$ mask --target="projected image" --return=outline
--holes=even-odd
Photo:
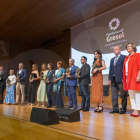
[[[101,51],[103,55],[103,59],[105,60],[106,68],[107,69],[103,70],[103,74],[108,74],[109,72],[110,61],[115,55],[113,54],[113,50],[114,46],[120,46],[121,50],[121,54],[128,55],[128,53],[126,50],[126,45],[129,43],[135,43],[137,47],[137,52],[140,52],[140,21],[139,19],[140,15],[140,11],[139,7],[140,5],[140,1],[137,1],[137,2],[126,5],[128,6],[123,6],[115,9],[106,13],[91,19],[87,21],[75,26],[71,28],[71,57],[75,59],[75,65],[76,65],[81,68],[81,64],[80,60],[81,56],[86,56],[88,60],[87,62],[92,68],[92,64],[94,59],[94,54],[95,50],[99,50]],[[129,16],[127,13],[129,8],[130,9],[133,8],[130,12],[129,10]]]

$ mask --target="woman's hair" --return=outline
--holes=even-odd
[[[49,66],[50,64],[51,69],[54,70],[54,65],[52,63],[48,63]]]
[[[38,71],[38,67],[37,64],[33,64],[32,66],[35,66],[35,71]]]
[[[136,45],[133,43],[128,43],[127,47],[126,45],[126,50],[129,44],[130,44],[134,52],[138,51],[137,50]]]
[[[59,64],[62,68],[64,66],[62,61],[58,61],[57,64]]]
[[[45,63],[44,62],[41,66],[41,71],[42,69],[43,64],[44,65],[46,70],[47,70],[47,64]]]
[[[100,50],[96,50],[94,53],[95,55],[95,52],[99,54],[100,55],[99,60],[100,66],[102,66],[102,54]],[[93,65],[95,63],[97,59],[94,57]]]

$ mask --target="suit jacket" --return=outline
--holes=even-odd
[[[66,78],[66,86],[77,86],[77,78],[75,74],[76,74],[76,70],[78,67],[74,65],[71,69],[71,74],[70,72],[71,78]],[[70,67],[69,66],[69,68],[70,68]]]
[[[49,83],[51,83],[52,79],[53,81],[52,75],[55,74],[55,70],[50,71],[52,72],[48,71],[47,75],[49,78]]]
[[[79,83],[81,83],[83,85],[89,85],[90,83],[90,65],[86,63],[81,67],[80,71],[81,73],[80,74]]]
[[[126,56],[121,54],[117,61],[115,68],[114,65],[114,61],[115,57],[111,59],[110,65],[109,76],[109,81],[110,79],[112,83],[113,80],[113,76],[115,73],[115,81],[118,82],[122,82],[123,70],[123,66],[124,60]]]
[[[1,79],[0,82],[0,87],[7,85],[6,84],[6,80],[8,77],[8,76],[7,72],[3,71],[0,75]]]
[[[25,85],[26,83],[27,73],[28,72],[24,69],[23,68],[20,74],[20,84]],[[16,72],[19,73],[19,70]]]

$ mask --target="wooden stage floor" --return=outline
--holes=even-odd
[[[139,136],[140,130],[140,117],[134,118],[135,117],[130,117],[131,109],[128,108],[127,114],[120,115],[118,114],[109,114],[110,107],[104,107],[104,113],[95,113],[93,112],[94,106],[93,104],[89,112],[84,112],[82,111],[80,112],[81,120],[80,122],[69,123],[60,121],[60,123],[56,125],[44,126],[37,124],[36,124],[29,122],[30,120],[30,113],[33,107],[25,105],[24,106],[14,105],[0,105],[0,116],[5,117],[14,118],[15,120],[19,120],[32,124],[41,129],[48,129],[48,128],[55,130],[61,131],[65,133],[68,133],[71,137],[70,140],[72,139],[76,139],[71,136],[75,135],[82,137],[82,139],[92,139],[111,140],[140,140]],[[0,140],[5,140],[1,135],[1,126],[4,125],[3,119],[0,119]],[[19,122],[18,125],[22,125]]]

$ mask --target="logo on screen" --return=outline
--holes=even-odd
[[[109,26],[110,30],[116,30],[120,25],[120,20],[118,18],[114,18],[109,22]],[[115,26],[114,27],[114,25],[115,25]]]

